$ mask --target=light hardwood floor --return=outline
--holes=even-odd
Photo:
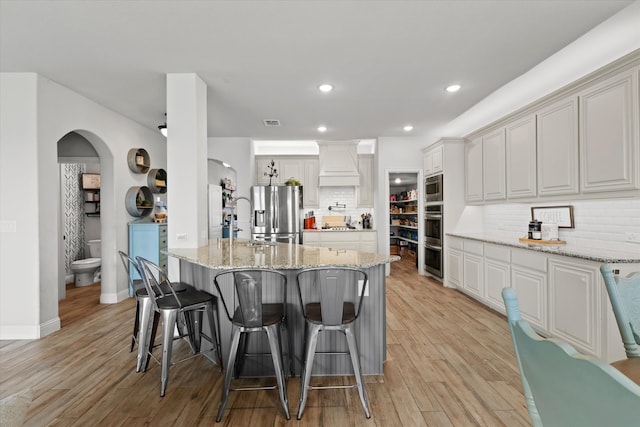
[[[305,426],[530,426],[506,319],[460,293],[416,274],[414,262],[404,260],[392,264],[392,273],[387,282],[387,357],[383,376],[367,376],[366,384],[372,415],[369,421],[364,416],[355,389],[311,391],[302,421],[295,420],[299,395],[299,377],[290,379],[287,386],[292,420],[286,421],[280,408],[277,391],[232,392],[225,416],[219,425],[244,426],[300,425]],[[113,305],[99,305],[99,284],[82,288],[71,288],[60,306],[62,329],[38,341],[0,341],[0,404],[4,414],[0,424],[6,427],[12,425],[5,410],[15,410],[16,425],[37,426],[59,426],[214,425],[219,402],[222,376],[220,370],[202,357],[172,366],[166,397],[159,397],[159,367],[153,363],[146,373],[135,373],[135,354],[127,351],[135,305],[132,299]],[[352,377],[322,378],[326,384],[350,384]]]

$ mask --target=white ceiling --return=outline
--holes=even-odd
[[[260,139],[352,139],[407,135],[401,128],[409,122],[415,126],[414,135],[422,135],[451,121],[492,92],[556,52],[633,2],[628,0],[387,1],[20,1],[0,0],[0,72],[36,72],[152,129],[163,122],[166,109],[166,73],[196,72],[208,86],[208,137],[250,137]],[[320,94],[316,86],[323,82],[332,82],[336,89],[330,94]],[[456,94],[447,93],[443,88],[455,81],[464,87]],[[279,119],[282,127],[264,127],[262,119]],[[320,136],[315,129],[323,123],[330,129]]]

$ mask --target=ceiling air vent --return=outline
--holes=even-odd
[[[265,126],[270,127],[275,127],[280,126],[280,121],[275,119],[264,119],[263,122]]]

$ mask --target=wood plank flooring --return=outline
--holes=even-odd
[[[299,395],[299,377],[288,381],[289,402],[292,418],[289,422],[283,416],[276,391],[232,392],[221,426],[273,426],[288,425],[313,426],[530,426],[506,319],[460,293],[416,274],[414,261],[404,260],[392,264],[392,272],[387,281],[387,357],[383,376],[366,376],[366,384],[372,415],[370,421],[364,417],[357,393],[354,389],[311,391],[302,421],[295,420]],[[66,300],[59,303],[62,329],[38,341],[0,341],[0,426],[53,426],[189,426],[214,425],[222,382],[222,372],[204,358],[199,357],[172,367],[166,397],[159,397],[159,367],[152,363],[146,373],[135,373],[135,354],[128,351],[135,304],[133,298],[115,305],[99,305],[99,284],[86,287],[69,289]],[[348,377],[319,378],[325,384],[350,384],[353,379]],[[177,343],[179,347],[174,359],[187,351],[186,343]]]

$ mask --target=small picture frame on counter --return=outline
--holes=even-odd
[[[559,228],[574,228],[573,206],[547,206],[543,207],[531,207],[531,219],[533,220],[537,219],[543,223],[553,223],[557,224]]]

